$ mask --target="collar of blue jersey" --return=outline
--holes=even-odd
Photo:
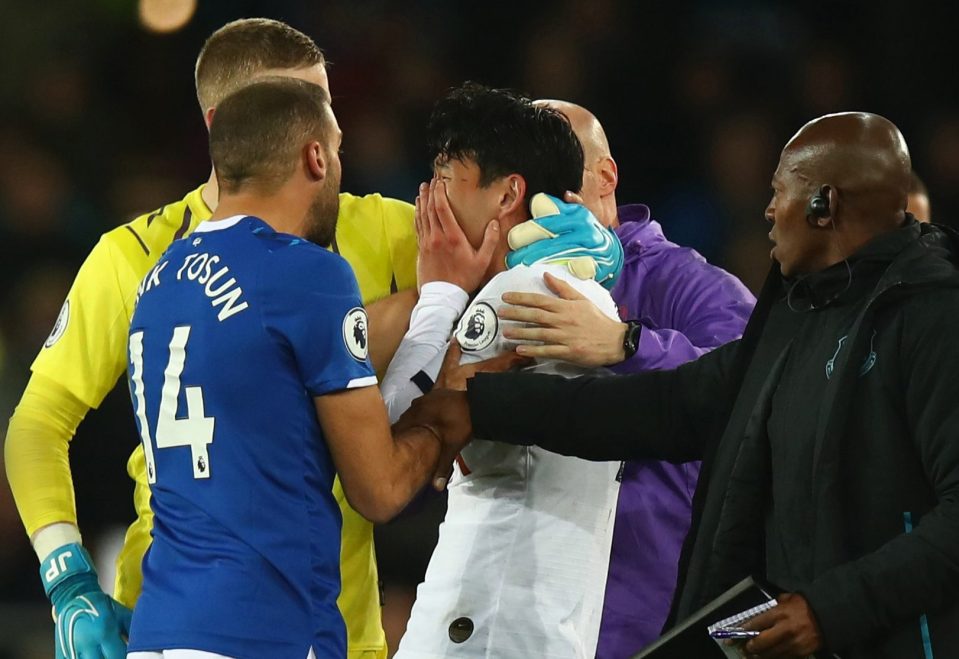
[[[244,215],[236,215],[218,220],[208,220],[199,224],[194,233],[209,232],[230,228],[235,225],[243,219],[250,216]]]

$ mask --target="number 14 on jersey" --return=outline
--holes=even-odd
[[[187,411],[186,418],[177,418],[179,396],[181,389],[180,379],[186,361],[186,349],[190,333],[190,326],[175,327],[169,346],[169,358],[164,374],[164,381],[160,396],[158,420],[156,430],[156,448],[161,449],[182,446],[190,446],[194,479],[205,479],[210,477],[209,445],[213,442],[215,418],[206,416],[202,390],[199,386],[184,388]],[[129,350],[132,367],[131,386],[134,407],[144,450],[149,483],[155,483],[157,477],[152,440],[146,412],[147,398],[143,376],[144,330],[130,334]]]

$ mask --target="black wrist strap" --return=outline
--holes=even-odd
[[[627,327],[623,341],[624,359],[629,359],[634,356],[638,349],[642,324],[636,320],[626,320]]]

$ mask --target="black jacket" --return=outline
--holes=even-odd
[[[878,270],[855,263],[851,288],[817,301],[824,308],[845,304],[845,328],[840,336],[824,336],[820,345],[803,345],[803,353],[824,355],[822,385],[802,395],[810,401],[811,474],[797,473],[794,481],[808,484],[811,527],[806,544],[792,548],[809,568],[808,581],[788,585],[805,596],[816,614],[828,647],[847,659],[959,657],[959,267],[959,239],[943,228],[913,223],[875,240],[889,255]],[[771,475],[767,431],[775,391],[797,340],[790,330],[784,284],[778,274],[769,278],[742,340],[723,347],[673,371],[575,380],[531,374],[479,375],[470,382],[469,395],[475,436],[520,444],[536,444],[560,453],[598,460],[655,458],[679,462],[705,460],[694,504],[694,523],[682,555],[673,619],[681,619],[748,574],[765,574]],[[788,303],[800,313],[817,313],[793,298]],[[865,288],[858,271],[873,272]]]

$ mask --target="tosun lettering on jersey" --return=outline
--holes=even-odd
[[[162,261],[149,270],[141,282],[138,288],[134,303],[134,307],[138,304],[140,299],[144,293],[159,285],[160,281],[159,277],[164,268],[168,265],[168,261]]]
[[[211,299],[211,305],[215,308],[219,307],[217,317],[220,322],[248,308],[248,303],[242,299],[243,291],[233,276],[227,277],[231,273],[227,265],[216,267],[220,260],[219,256],[206,253],[194,253],[186,256],[176,274],[176,279],[193,281],[203,286],[204,294]],[[141,283],[136,296],[136,302],[144,293],[161,284],[161,274],[170,261],[162,261],[152,268]]]

